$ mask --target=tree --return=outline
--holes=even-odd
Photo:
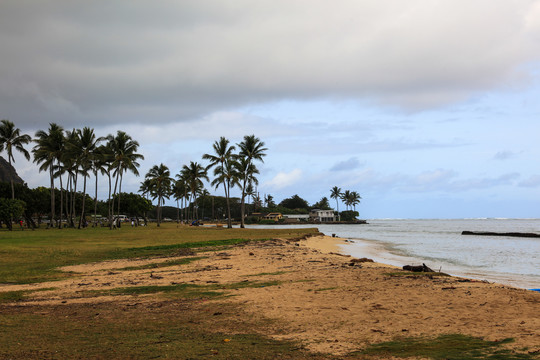
[[[180,200],[182,203],[182,207],[184,202],[186,191],[186,185],[183,179],[178,179],[174,181],[172,188],[172,194],[174,198],[177,202],[177,225],[180,221]]]
[[[182,169],[182,177],[185,179],[187,187],[191,195],[190,196],[193,200],[193,219],[198,219],[197,202],[197,195],[203,188],[203,184],[202,179],[209,181],[206,168],[196,162],[191,161],[189,166],[184,165]]]
[[[275,201],[274,203],[273,196],[269,194],[264,197],[264,201],[266,205],[267,208],[272,208],[276,206]]]
[[[110,178],[110,167],[111,163],[112,155],[109,148],[103,145],[99,145],[95,150],[92,159],[92,171],[94,172],[95,180],[95,186],[94,209],[94,226],[97,226],[97,207],[98,201],[97,197],[98,191],[98,174],[106,175]],[[109,179],[109,202],[110,200],[110,183]]]
[[[20,133],[20,129],[15,128],[14,123],[8,120],[1,120],[0,127],[0,152],[5,150],[7,154],[8,160],[9,165],[12,166],[12,161],[15,162],[13,155],[13,151],[14,149],[18,151],[24,155],[27,160],[30,160],[30,155],[28,151],[23,147],[31,141],[31,136],[25,134],[21,135]],[[12,199],[15,199],[15,195],[13,177],[11,180]]]
[[[330,197],[336,200],[336,204],[338,215],[338,221],[340,221],[339,208],[338,199],[340,199],[342,194],[341,193],[341,188],[335,186],[331,189],[331,193]]]
[[[163,203],[165,198],[169,198],[171,190],[171,183],[173,179],[170,176],[170,172],[167,166],[163,164],[153,166],[146,175],[145,179],[149,180],[149,184],[150,192],[155,200],[156,197],[158,199],[157,210],[157,226],[160,227],[161,217],[160,208]]]
[[[113,156],[111,167],[114,170],[113,175],[115,178],[115,184],[113,194],[113,200],[111,206],[112,210],[112,214],[114,217],[114,198],[118,190],[119,195],[121,192],[122,179],[125,172],[130,171],[137,176],[139,176],[138,167],[141,165],[137,162],[144,159],[143,155],[136,153],[140,144],[129,136],[129,135],[124,132],[119,130],[116,136],[110,135],[107,136],[108,144],[112,152]],[[120,212],[120,195],[118,198],[118,215]],[[112,227],[112,218],[111,220],[111,229]]]
[[[79,221],[78,228],[80,229],[83,223],[85,216],[86,183],[94,163],[94,159],[98,156],[96,152],[98,144],[103,138],[97,138],[93,130],[85,126],[82,130],[78,129],[74,132],[74,136],[66,143],[66,153],[75,159],[76,167],[77,167],[76,171],[80,172],[83,176],[83,198],[81,214]]]
[[[355,206],[359,204],[361,199],[362,199],[358,192],[354,191],[352,191],[350,195],[350,203],[353,207],[354,211],[356,211],[356,210]]]
[[[324,197],[318,202],[316,203],[311,207],[314,209],[326,210],[330,210],[331,208],[329,204],[328,198]]]
[[[21,200],[17,199],[10,199],[0,198],[0,221],[5,222],[9,230],[12,230],[12,219],[19,219],[23,215],[25,207],[25,202]]]
[[[256,179],[254,175],[259,173],[253,162],[258,161],[264,162],[263,158],[266,154],[267,148],[264,147],[266,144],[254,135],[245,135],[243,141],[237,144],[240,150],[239,155],[238,166],[240,177],[239,175],[241,191],[241,228],[244,228],[245,204],[246,191],[248,184],[254,182]]]
[[[230,188],[238,182],[238,175],[235,170],[235,156],[234,154],[235,146],[229,146],[229,140],[224,137],[220,137],[219,141],[215,141],[213,145],[214,154],[204,154],[203,159],[211,161],[207,169],[214,167],[214,178],[211,184],[213,186],[217,189],[221,183],[223,184],[227,206],[227,216],[228,214],[227,224],[228,228],[232,228],[232,224],[230,206]]]
[[[48,131],[39,130],[35,135],[36,139],[33,141],[37,142],[32,151],[34,156],[34,162],[41,164],[38,171],[49,171],[51,186],[50,185],[51,197],[51,205],[50,226],[52,226],[55,218],[55,195],[54,186],[55,168],[59,165],[62,154],[64,142],[64,129],[60,126],[54,123],[50,123]]]
[[[291,197],[283,200],[278,204],[281,206],[290,209],[304,209],[308,212],[309,206],[308,202],[300,197],[300,196],[296,194]]]

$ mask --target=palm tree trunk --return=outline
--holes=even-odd
[[[62,225],[63,209],[63,190],[62,177],[60,173],[59,177],[60,185],[60,192],[61,196],[60,205],[60,218],[59,229],[62,229]]]
[[[114,216],[114,203],[117,187],[118,186],[119,174],[117,174],[115,181],[115,185],[114,190],[112,196],[110,212],[111,216],[112,215],[110,219],[110,226],[111,230],[113,228]]]
[[[98,182],[98,175],[96,171],[95,173],[95,178],[96,176],[95,185],[95,193],[94,210],[94,227],[97,227],[97,200]]]
[[[83,185],[83,196],[82,203],[81,216],[79,222],[78,228],[80,229],[82,224],[83,224],[83,219],[85,216],[85,207],[86,189],[86,176],[84,176]]]
[[[226,198],[227,212],[228,217],[227,222],[227,226],[228,228],[232,228],[231,210],[230,203],[230,182],[231,181],[227,180],[227,184],[224,183],[225,189]]]
[[[245,177],[242,189],[241,206],[241,223],[240,227],[243,228],[245,228],[244,218],[245,212],[245,192],[247,183],[247,179]]]
[[[50,187],[51,195],[51,215],[49,225],[50,227],[54,227],[55,209],[54,183],[53,166],[51,165],[50,169],[51,189]]]

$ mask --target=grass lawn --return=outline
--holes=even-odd
[[[121,229],[112,230],[108,228],[66,229],[46,229],[18,231],[10,231],[0,228],[0,283],[8,284],[40,282],[64,278],[71,275],[56,269],[62,266],[86,263],[105,260],[151,256],[169,255],[183,248],[226,245],[252,240],[274,238],[296,238],[318,231],[314,229],[233,229],[178,226],[174,223],[167,223],[158,228],[154,225],[146,227],[133,227],[124,225]]]

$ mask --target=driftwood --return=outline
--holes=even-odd
[[[463,235],[468,235],[489,236],[496,236],[517,237],[538,238],[540,238],[540,234],[535,233],[531,233],[509,232],[502,233],[496,232],[480,232],[468,231],[464,231],[460,234]]]
[[[403,266],[403,270],[406,270],[414,272],[434,272],[433,270],[424,264],[423,264],[420,266],[407,265]]]

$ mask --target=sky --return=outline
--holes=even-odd
[[[201,155],[212,152],[212,144],[223,135],[235,144],[253,133],[269,148],[260,169],[258,193],[272,195],[277,202],[297,194],[312,204],[329,195],[332,187],[359,192],[363,199],[357,209],[361,218],[540,218],[540,2],[523,0],[324,0],[146,1],[1,0],[0,5],[0,118],[9,120],[30,136],[56,122],[67,130],[92,126],[100,137],[123,130],[140,143],[139,151],[145,158],[139,169],[141,176],[126,175],[122,191],[137,192],[145,173],[155,164],[165,163],[175,175],[190,160],[205,164]],[[16,154],[16,170],[30,187],[48,186],[48,173],[39,173],[37,165]],[[212,194],[222,195],[222,190],[208,187]],[[105,186],[99,196],[107,196]]]

